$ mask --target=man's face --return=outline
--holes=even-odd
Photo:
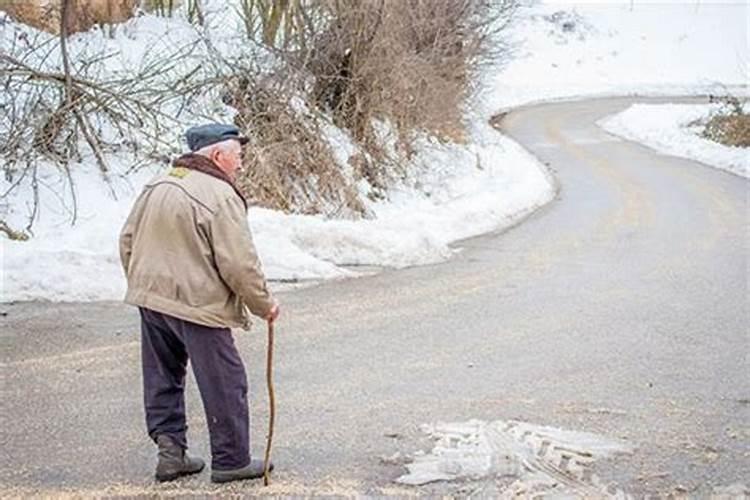
[[[218,148],[212,152],[211,158],[215,164],[216,164],[233,179],[236,177],[237,170],[240,168],[242,159],[242,146],[237,140],[228,140],[223,148]]]

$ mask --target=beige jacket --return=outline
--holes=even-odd
[[[247,222],[244,202],[228,182],[202,172],[181,167],[177,167],[149,182],[136,201],[120,235],[120,256],[129,287],[124,302],[154,310],[207,326],[249,328],[250,321],[245,306],[256,316],[263,317],[268,315],[274,303],[266,283]]]

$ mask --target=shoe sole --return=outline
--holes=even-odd
[[[211,481],[214,483],[225,483],[235,481],[240,481],[258,479],[263,477],[263,473],[259,475],[247,476],[231,478],[222,478],[220,479],[211,477]]]
[[[234,481],[250,480],[263,478],[265,473],[261,472],[256,475],[245,476],[239,477],[231,477],[217,478],[212,475],[211,482],[218,483],[224,483]],[[273,464],[269,469],[269,473],[274,470]]]
[[[164,475],[156,475],[155,478],[157,482],[165,482],[172,481],[181,477],[195,474],[199,473],[203,470],[205,466],[204,466],[199,469],[192,471],[186,471],[180,472]]]

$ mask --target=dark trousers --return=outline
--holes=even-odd
[[[235,346],[231,331],[227,328],[207,327],[144,308],[139,308],[141,319],[141,346],[145,411],[148,434],[155,441],[158,434],[168,434],[183,447],[187,449],[184,391],[187,361],[190,360],[205,411],[209,434],[213,470],[224,470],[244,467],[250,462],[249,417],[247,396],[248,386],[244,366]]]

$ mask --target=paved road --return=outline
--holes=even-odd
[[[151,477],[156,457],[143,429],[137,314],[121,304],[16,304],[2,307],[2,402],[0,495],[36,493],[264,493],[403,493],[415,490],[391,483],[404,469],[379,461],[379,456],[430,448],[417,427],[424,422],[513,419],[624,438],[638,447],[634,454],[598,464],[596,474],[634,493],[668,492],[678,485],[697,495],[741,480],[747,484],[750,467],[750,428],[748,262],[748,181],[689,161],[658,155],[643,147],[614,138],[593,125],[596,119],[624,108],[633,99],[610,99],[581,102],[548,104],[514,111],[501,126],[550,166],[561,185],[559,198],[511,230],[462,242],[463,251],[450,262],[283,293],[285,315],[278,334],[276,378],[279,411],[274,455],[278,466],[271,489],[263,490],[259,481],[220,487],[208,483],[208,472],[174,484],[154,486]],[[251,381],[254,448],[260,454],[265,436],[264,331],[260,328],[236,336]],[[193,452],[207,454],[207,434],[193,378],[188,382],[189,436]],[[435,484],[416,490],[426,494],[471,492],[472,484]]]

